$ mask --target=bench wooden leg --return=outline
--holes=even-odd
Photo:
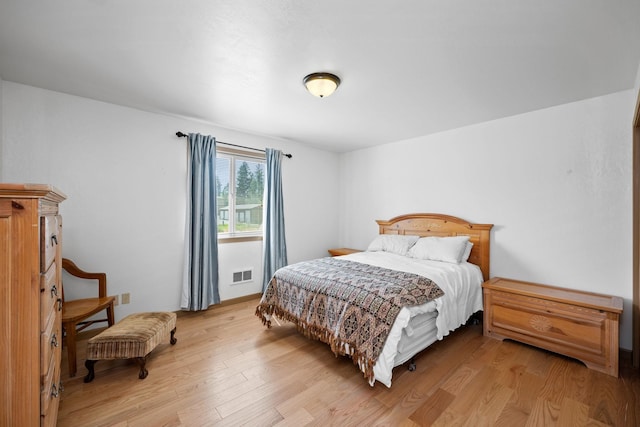
[[[88,370],[88,374],[86,375],[84,379],[84,383],[88,383],[92,381],[95,377],[94,364],[95,366],[96,360],[86,360],[85,362],[85,366]]]
[[[171,332],[171,334],[170,341],[171,345],[175,345],[177,341],[177,339],[175,337],[176,327],[174,327]]]
[[[148,372],[145,366],[146,364],[146,356],[144,357],[136,357],[135,359],[138,363],[140,367],[139,378],[140,379],[144,379],[148,376]]]
[[[94,366],[97,361],[95,360],[85,360],[85,366],[88,370],[88,374],[84,377],[84,382],[87,383],[91,382],[95,377],[95,371]],[[148,375],[148,371],[146,368],[146,356],[144,357],[136,357],[135,359],[140,366],[139,379],[145,379]]]

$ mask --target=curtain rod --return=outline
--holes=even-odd
[[[216,143],[231,146],[262,152],[263,152],[264,154],[265,150],[234,144],[216,140]],[[177,131],[176,134],[177,137],[188,137],[188,134],[186,134],[180,131]],[[292,158],[292,154],[282,154],[288,158]]]

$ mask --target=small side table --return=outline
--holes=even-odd
[[[332,257],[346,255],[359,252],[362,252],[362,250],[349,248],[336,248],[332,249],[327,250]]]

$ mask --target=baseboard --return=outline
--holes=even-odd
[[[209,306],[207,310],[200,310],[205,311],[214,310],[234,305],[248,302],[253,301],[258,302],[262,295],[262,293],[257,293],[248,295],[230,299],[222,301],[220,303]],[[179,310],[175,312],[180,316],[199,312],[197,311]]]
[[[632,351],[627,349],[619,348],[619,359],[620,365],[631,366],[632,366]]]
[[[260,299],[262,295],[262,293],[254,293],[256,294],[252,294],[227,300],[222,301],[221,303],[211,307],[212,308],[214,308],[218,306],[222,307],[236,304],[254,300],[256,299]]]

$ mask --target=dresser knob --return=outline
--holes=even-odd
[[[57,338],[57,335],[54,333],[51,339],[51,346],[54,347],[58,347],[59,345]]]
[[[52,298],[58,295],[58,293],[56,285],[54,284],[51,289],[51,296]]]
[[[58,244],[57,236],[56,235],[52,235],[51,238],[52,243],[56,245]]]
[[[56,385],[57,384],[52,384],[51,395],[52,397],[57,398],[59,395],[59,391]]]

